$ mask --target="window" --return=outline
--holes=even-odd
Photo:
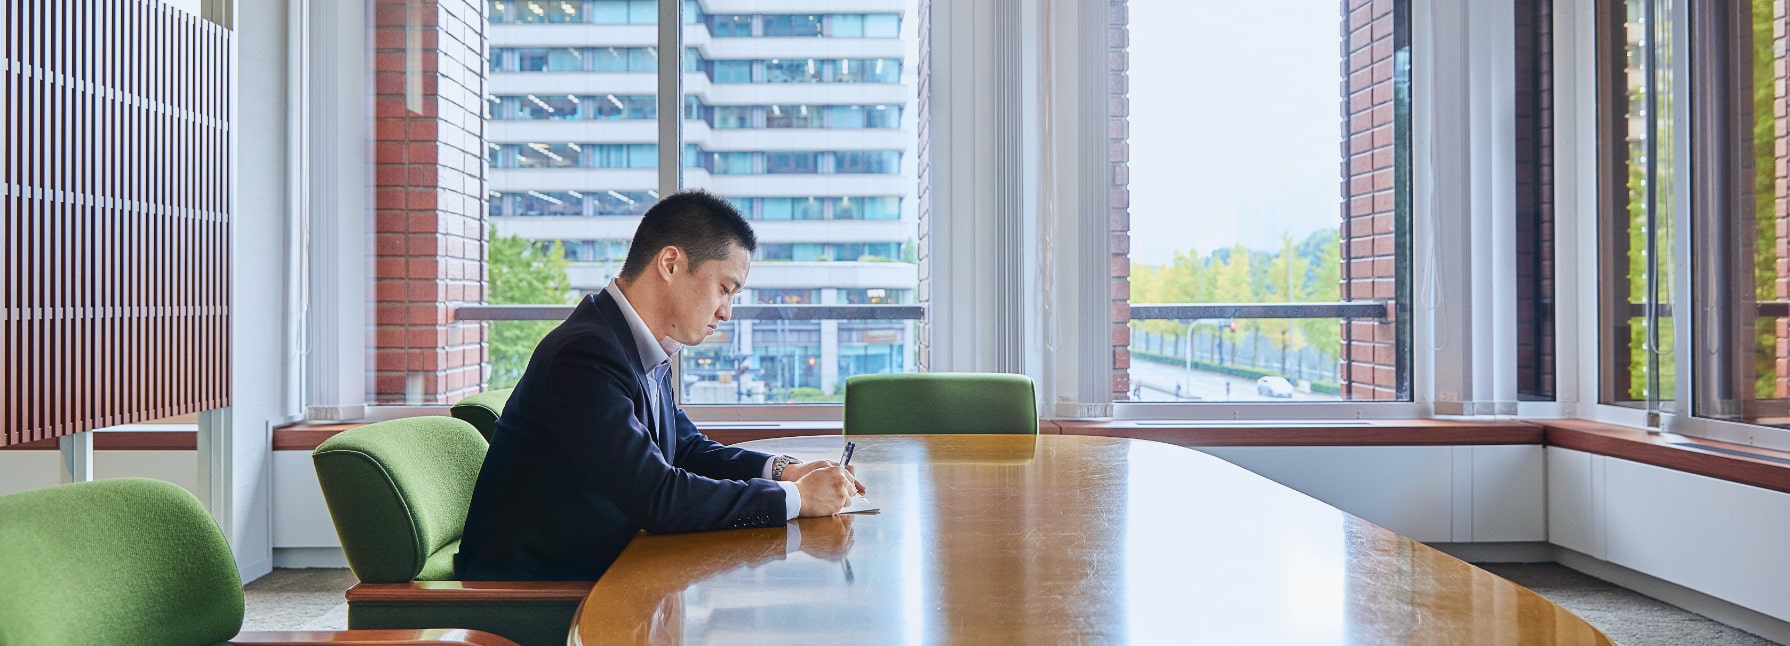
[[[504,113],[514,115],[510,118],[525,120],[541,120],[550,119],[563,120],[579,118],[580,99],[569,95],[540,97],[532,94],[520,97],[503,97]]]
[[[492,161],[493,167],[530,169],[547,168],[572,168],[580,165],[581,153],[576,144],[561,144],[531,143],[529,144],[506,144],[496,151],[497,155]]]
[[[657,67],[656,49],[652,47],[600,47],[589,50],[592,61],[592,71],[603,72],[654,72]]]
[[[834,198],[833,203],[833,219],[842,220],[892,220],[901,218],[900,203],[901,198],[897,196],[855,197]]]
[[[765,75],[765,81],[769,83],[813,83],[820,82],[821,76],[819,70],[818,62],[814,59],[772,59],[764,63]]]
[[[850,304],[898,304],[911,303],[912,291],[903,289],[866,288],[868,289],[841,289],[840,293],[844,302]]]
[[[549,49],[511,49],[510,60],[516,61],[516,71],[525,72],[569,72],[584,71],[584,52],[577,48],[558,47]]]
[[[721,152],[711,154],[712,164],[711,172],[720,175],[753,174],[752,152]]]
[[[711,36],[719,38],[746,37],[752,37],[752,18],[748,15],[710,15],[708,19],[708,25]]]
[[[752,117],[754,108],[749,106],[715,106],[711,126],[718,129],[745,129],[754,127]]]
[[[1617,75],[1599,75],[1620,84],[1602,93],[1620,100],[1600,103],[1600,229],[1600,274],[1605,277],[1600,298],[1601,402],[1668,412],[1676,410],[1675,336],[1672,313],[1674,264],[1671,250],[1677,236],[1673,190],[1676,185],[1672,130],[1674,107],[1670,90],[1673,50],[1662,41],[1670,34],[1670,20],[1651,2],[1632,0],[1615,3],[1613,15],[1622,17],[1622,23],[1603,26],[1605,56],[1599,62]]]
[[[762,206],[762,220],[818,220],[823,218],[823,205],[821,201],[812,197],[806,198],[763,198],[759,200]]]
[[[593,168],[625,168],[646,169],[657,167],[657,144],[601,144],[593,146]]]
[[[779,152],[764,152],[765,162],[765,173],[770,174],[811,174],[819,172],[819,163],[820,153],[812,152]]]
[[[901,172],[901,154],[897,151],[842,151],[834,153],[835,163],[833,172],[839,174],[896,174]]]
[[[631,95],[625,96],[605,95],[598,97],[591,97],[591,118],[613,120],[618,119],[641,120],[657,120],[657,97],[650,95]]]
[[[825,121],[821,111],[806,105],[773,105],[768,107],[765,128],[816,128],[825,127]]]
[[[489,0],[488,5],[488,13],[490,21],[497,24],[508,23],[524,24],[547,23],[573,23],[583,21],[579,11],[582,0]]]
[[[716,83],[753,83],[752,76],[753,61],[745,60],[717,60],[712,62],[713,66],[713,74],[712,81]]]
[[[1131,68],[1123,89],[1129,110],[1127,135],[1112,139],[1130,152],[1115,162],[1115,188],[1129,188],[1130,267],[1116,269],[1114,278],[1129,277],[1132,317],[1128,342],[1130,400],[1163,402],[1398,400],[1411,399],[1408,117],[1409,2],[1389,2],[1389,12],[1339,11],[1338,0],[1303,0],[1287,3],[1226,4],[1223,29],[1189,40],[1183,26],[1213,20],[1208,6],[1184,3],[1132,3],[1124,46]],[[1246,100],[1212,100],[1200,87],[1250,87]],[[1242,318],[1210,303],[1256,303],[1267,311]],[[1258,389],[1257,378],[1284,377],[1293,389]],[[1225,61],[1223,65],[1188,67],[1188,60]],[[1224,155],[1187,154],[1191,150],[1224,150]]]
[[[864,26],[864,36],[868,38],[899,38],[900,16],[895,14],[870,14],[865,17]]]
[[[899,38],[902,13],[704,13],[702,1],[679,3],[686,35],[707,30],[663,70],[653,31],[634,26],[656,24],[660,5],[650,0],[586,0],[522,3],[488,0],[488,14],[494,24],[563,22],[585,25],[577,29],[509,28],[488,30],[491,74],[484,87],[501,90],[488,98],[489,209],[498,239],[526,238],[531,247],[490,246],[492,250],[519,248],[524,262],[552,255],[566,262],[567,295],[601,288],[614,275],[638,216],[659,198],[658,156],[661,145],[679,146],[685,187],[711,189],[762,226],[758,256],[763,263],[747,287],[782,304],[879,306],[912,303],[918,266],[900,256],[915,237],[914,214],[903,215],[902,199],[916,192],[915,176],[902,174],[904,156],[918,141],[911,125],[904,131],[901,114],[916,100],[916,84],[903,81],[903,55],[877,56],[913,49],[865,39]],[[841,379],[855,373],[913,370],[917,326],[910,320],[757,320],[747,317],[725,323],[715,335],[682,354],[680,397],[687,403],[768,403],[837,401]],[[490,334],[492,388],[510,385],[544,328],[511,334],[535,321],[493,323]],[[678,141],[659,141],[659,107],[649,75],[681,71],[693,82],[677,116],[687,120]],[[779,38],[776,53],[759,56],[738,38]],[[539,73],[562,74],[565,94],[543,93]],[[845,264],[883,262],[864,277]],[[816,145],[781,151],[792,134]],[[879,220],[874,224],[824,225],[828,220]],[[872,128],[878,150],[861,150]],[[883,84],[868,90],[828,84]],[[861,177],[822,177],[843,172]]]
[[[820,302],[819,289],[753,289],[752,294],[755,303],[779,305],[784,304],[814,304]]]
[[[516,215],[527,216],[568,216],[583,215],[584,196],[576,192],[545,192],[529,191],[515,197],[517,209]]]
[[[626,24],[645,25],[656,24],[658,10],[656,0],[592,0],[592,22],[599,24],[617,25]]]
[[[1783,115],[1790,103],[1783,88],[1790,62],[1781,42],[1784,19],[1770,2],[1694,4],[1691,58],[1711,61],[1697,66],[1684,109],[1691,121],[1691,165],[1700,170],[1693,174],[1690,236],[1677,235],[1676,244],[1690,244],[1692,349],[1670,373],[1662,370],[1661,381],[1674,374],[1693,374],[1694,412],[1699,417],[1790,429],[1790,169],[1790,130]],[[1660,73],[1667,73],[1671,52],[1666,33],[1660,33],[1654,60]],[[1675,111],[1665,97],[1670,86],[1659,85],[1659,122]],[[1655,172],[1672,159],[1662,138],[1655,148]],[[1670,249],[1672,228],[1660,226],[1654,246]],[[1667,318],[1670,292],[1654,309],[1656,317]],[[1662,382],[1659,396],[1686,395],[1672,391]],[[1656,192],[1666,190],[1667,178],[1659,178]],[[1668,278],[1670,269],[1664,266],[1660,280]]]
[[[763,36],[768,37],[816,37],[821,35],[821,19],[820,15],[804,14],[793,15],[775,14],[762,15],[763,25]]]
[[[864,16],[856,14],[836,14],[829,17],[828,21],[829,31],[828,35],[837,38],[860,38],[864,36]]]

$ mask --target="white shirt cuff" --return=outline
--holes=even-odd
[[[801,497],[798,489],[794,483],[785,481],[776,481],[783,488],[786,494],[786,520],[798,518],[801,507]]]
[[[767,459],[762,470],[761,478],[769,480],[772,479],[773,467],[777,456],[772,456],[771,458]]]

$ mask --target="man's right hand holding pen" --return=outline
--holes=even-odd
[[[834,515],[850,505],[854,496],[865,494],[866,488],[855,479],[855,469],[849,466],[849,451],[839,463],[828,461],[815,461],[791,465],[783,471],[783,479],[794,481],[801,496],[800,516],[807,517]]]

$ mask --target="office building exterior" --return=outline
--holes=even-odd
[[[682,63],[657,51],[657,3],[639,0],[493,1],[488,3],[488,214],[498,234],[563,244],[572,287],[579,292],[600,289],[618,273],[639,216],[658,198],[659,121],[656,72],[660,64],[682,64],[682,186],[706,189],[727,199],[752,221],[760,242],[742,304],[911,304],[917,302],[914,39],[902,37],[911,8],[902,0],[847,2],[690,0],[684,4]],[[752,403],[836,400],[843,380],[853,374],[913,371],[915,325],[912,321],[792,320],[727,322],[708,342],[684,352],[684,398],[687,403]]]

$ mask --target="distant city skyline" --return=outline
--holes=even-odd
[[[1171,261],[1176,251],[1208,252],[1237,244],[1260,250],[1276,249],[1283,230],[1300,240],[1316,229],[1338,226],[1341,172],[1340,15],[1335,0],[1268,3],[1175,2],[1164,0],[1136,0],[1129,4],[1129,55],[1131,257],[1137,262],[1158,265]]]

